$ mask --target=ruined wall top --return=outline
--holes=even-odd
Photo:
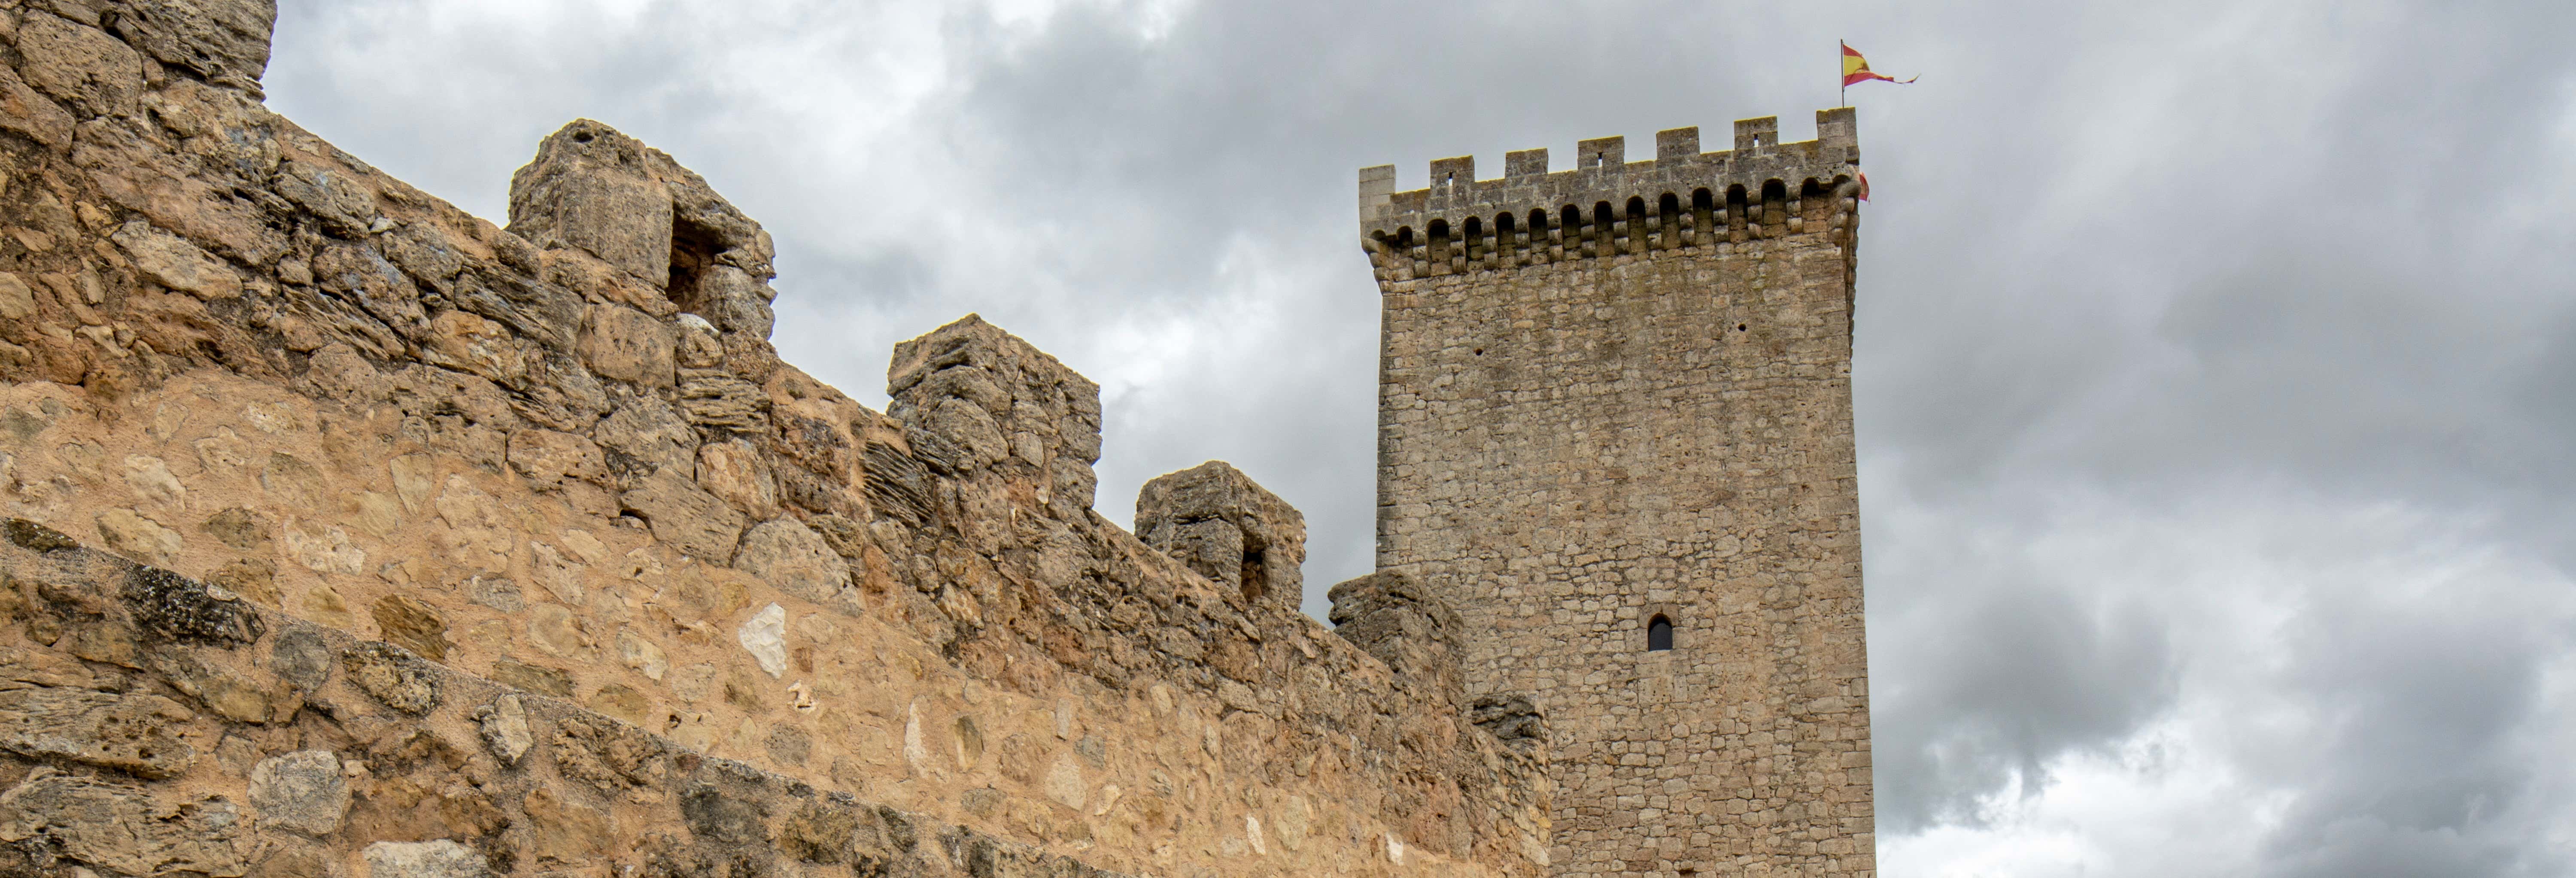
[[[1004,848],[1048,860],[1050,872],[1531,876],[1545,869],[1549,786],[1538,761],[1408,675],[1282,604],[1210,577],[1093,512],[1101,420],[1097,384],[972,315],[898,348],[882,414],[779,360],[769,342],[774,249],[766,232],[672,158],[593,120],[567,124],[513,177],[507,230],[390,177],[260,105],[271,5],[227,0],[0,0],[0,295],[0,520],[27,553],[91,546],[155,571],[37,576],[44,560],[0,546],[0,666],[21,659],[67,669],[1,695],[107,708],[135,731],[197,741],[162,765],[96,758],[97,714],[0,711],[0,818],[1,849],[0,874],[36,868],[10,858],[39,847],[96,871],[134,872],[129,841],[172,834],[136,814],[218,815],[237,844],[215,874],[243,875],[245,851],[287,852],[258,874],[371,874],[381,845],[427,845],[514,876],[601,865],[643,874],[704,874],[712,857],[769,875],[787,860],[866,866],[849,832],[944,827],[900,847],[899,875],[1018,874]],[[139,634],[116,606],[130,579],[247,603],[266,628],[217,654]],[[1280,552],[1303,539],[1284,503],[1236,525]],[[703,767],[770,792],[733,792]],[[60,808],[66,794],[108,810]]]

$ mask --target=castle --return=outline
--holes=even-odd
[[[1650,165],[1597,141],[1569,174],[1522,153],[1499,182],[1444,161],[1430,190],[1393,194],[1384,169],[1363,172],[1361,210],[1387,302],[1379,572],[1334,587],[1333,629],[1298,614],[1305,520],[1222,462],[1145,485],[1130,534],[1093,512],[1101,417],[1096,384],[972,315],[896,348],[880,413],[780,361],[771,346],[770,235],[671,157],[594,121],[564,126],[512,180],[506,229],[390,178],[260,105],[275,7],[266,0],[0,0],[0,676],[0,876],[1214,876],[1865,875],[1873,873],[1848,390],[1852,135],[1848,112],[1824,116],[1819,142],[1785,145],[1753,123],[1731,153],[1700,154],[1681,131]]]

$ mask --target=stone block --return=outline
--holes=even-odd
[[[578,248],[656,289],[668,284],[673,236],[673,194],[653,172],[645,145],[599,122],[578,119],[541,141],[535,161],[514,173],[511,183],[508,231],[544,248]]]
[[[1458,613],[1409,570],[1385,570],[1336,584],[1329,593],[1332,606],[1329,617],[1337,634],[1385,662],[1400,680],[1454,704],[1461,700],[1463,691],[1460,663],[1464,655],[1465,624]]]
[[[1241,596],[1248,602],[1278,606],[1293,611],[1302,600],[1305,527],[1302,514],[1228,463],[1212,460],[1197,467],[1160,476],[1141,487],[1134,519],[1138,538]]]
[[[930,333],[897,345],[889,370],[890,417],[909,428],[907,434],[929,437],[912,449],[921,460],[963,475],[993,469],[1035,481],[1048,505],[1071,510],[1089,509],[1097,479],[1090,467],[1099,460],[1101,412],[1097,385],[1027,343],[972,314]]]

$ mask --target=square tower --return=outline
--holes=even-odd
[[[1702,153],[1696,128],[1662,132],[1654,160],[1627,162],[1618,138],[1582,142],[1574,169],[1549,174],[1543,150],[1511,153],[1503,178],[1477,181],[1471,158],[1435,160],[1429,188],[1395,193],[1391,165],[1360,171],[1360,226],[1383,298],[1376,564],[1419,572],[1458,609],[1469,633],[1464,674],[1470,694],[1525,694],[1546,715],[1555,749],[1554,871],[1584,878],[1874,874],[1872,782],[1850,370],[1858,157],[1854,116],[1849,108],[1818,112],[1818,140],[1780,144],[1774,118],[1738,121],[1732,150]]]

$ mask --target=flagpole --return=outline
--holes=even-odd
[[[1842,107],[1849,107],[1848,100],[1848,80],[1840,75],[1842,60],[1842,51],[1845,47],[1844,42],[1838,39],[1838,47],[1836,55],[1836,61],[1837,79],[1842,83],[1840,87],[1840,98]]]

